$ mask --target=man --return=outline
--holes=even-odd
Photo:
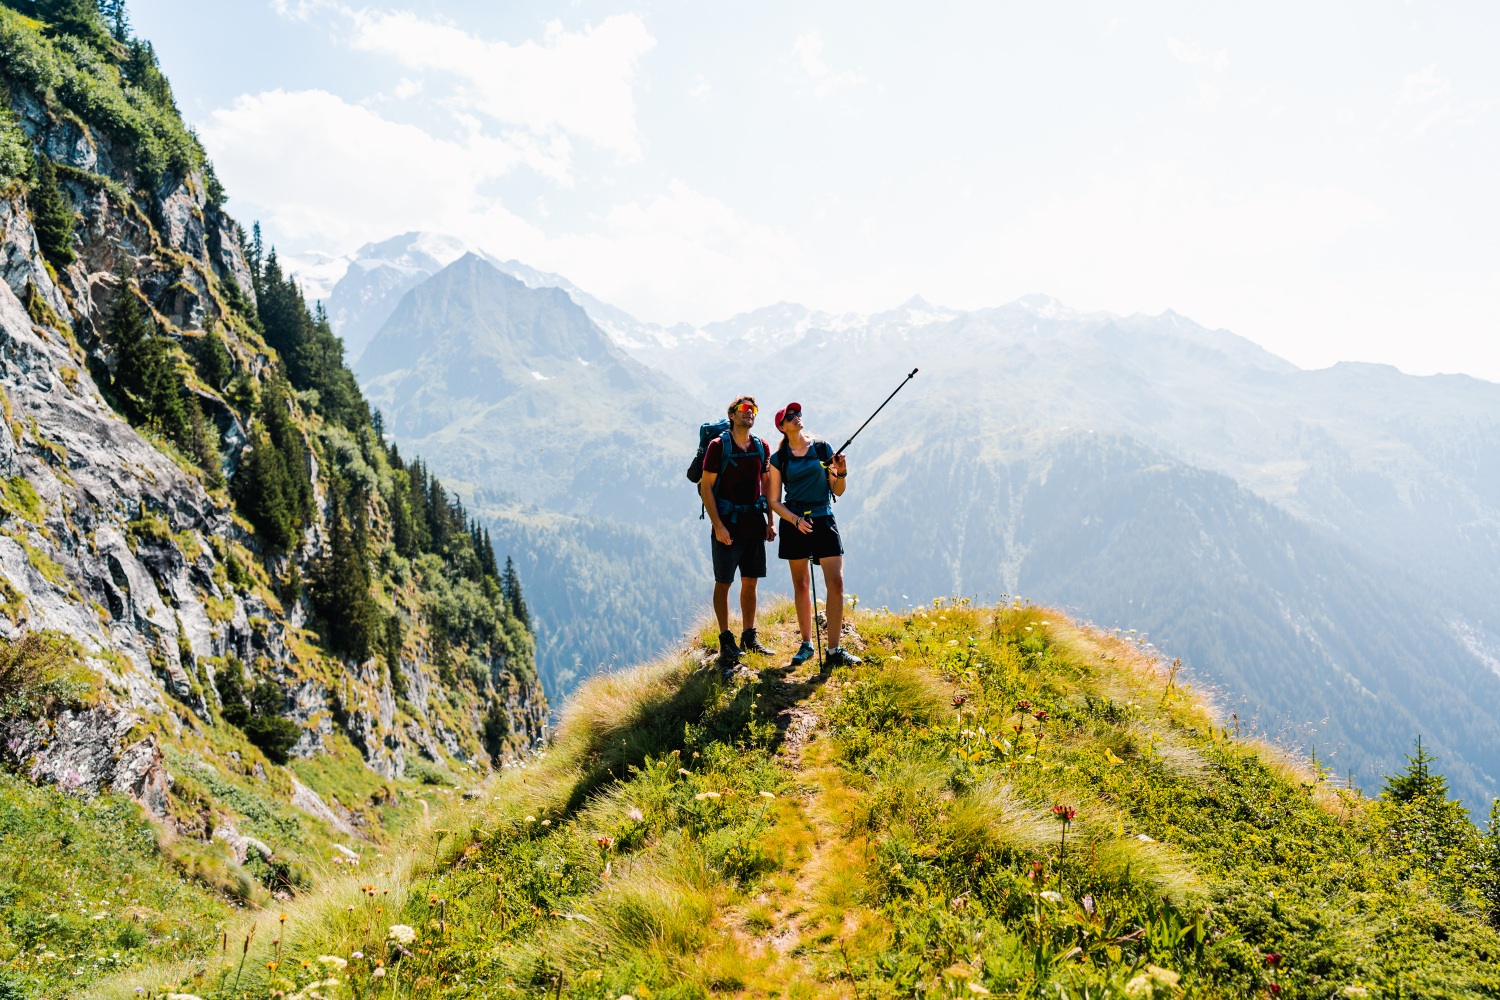
[[[715,584],[712,600],[720,631],[720,663],[727,673],[732,671],[741,651],[765,654],[773,652],[758,641],[755,624],[758,580],[766,574],[766,542],[775,539],[775,530],[768,513],[765,492],[769,452],[764,441],[751,435],[758,410],[753,396],[739,396],[729,406],[730,431],[710,441],[704,455],[699,491],[712,526],[711,550]],[[743,629],[738,645],[729,626],[729,593],[737,569],[740,576],[740,602]]]

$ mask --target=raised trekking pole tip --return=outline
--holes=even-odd
[[[880,405],[834,454],[843,454],[858,435],[884,408],[918,372],[919,368],[914,368],[897,387]]]

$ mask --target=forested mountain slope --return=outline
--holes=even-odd
[[[180,990],[208,998],[315,991],[328,996],[663,998],[972,996],[1102,998],[1481,998],[1500,992],[1500,806],[1477,829],[1453,800],[1431,756],[1418,746],[1373,801],[1341,788],[1314,768],[1235,735],[1199,705],[1171,667],[1143,655],[1137,644],[1071,622],[1054,609],[941,600],[907,613],[853,613],[861,666],[828,674],[757,657],[728,682],[709,661],[712,626],[665,658],[589,681],[571,698],[549,756],[492,780],[482,797],[448,812],[409,853],[357,876],[236,934],[249,953],[164,964],[113,980],[95,996],[126,999],[139,988]],[[795,642],[789,606],[769,609],[764,636],[775,647]]]
[[[0,962],[24,980],[82,982],[44,951],[101,971],[92,950],[113,941],[114,965],[218,934],[226,900],[253,901],[306,889],[335,857],[355,856],[428,807],[419,800],[523,754],[540,738],[546,715],[518,575],[498,563],[487,534],[424,466],[387,446],[324,318],[314,315],[257,231],[251,238],[223,211],[226,198],[198,141],[183,123],[148,42],[131,36],[120,4],[53,0],[0,5],[0,537],[0,758],[11,771],[0,788]],[[134,896],[72,921],[72,894],[115,893],[107,873],[143,879]],[[104,798],[56,831],[30,825],[35,815],[66,815],[71,794]],[[55,834],[79,846],[38,863],[22,860]],[[108,804],[123,795],[140,802],[153,823],[135,824]],[[197,902],[167,903],[166,872]],[[27,792],[17,779],[57,786]]]

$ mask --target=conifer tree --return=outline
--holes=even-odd
[[[1408,766],[1397,776],[1387,776],[1387,783],[1381,794],[1385,798],[1397,802],[1410,802],[1419,797],[1446,799],[1448,792],[1446,777],[1431,769],[1438,759],[1427,751],[1420,734],[1415,741],[1414,753],[1407,756]]]
[[[301,519],[282,455],[266,431],[262,422],[256,421],[252,425],[246,449],[242,453],[240,466],[232,484],[232,490],[238,509],[251,522],[267,549],[273,552],[290,550],[299,539]]]
[[[196,367],[204,383],[216,390],[221,390],[233,374],[232,362],[222,339],[216,331],[211,330],[201,339],[196,352]]]
[[[27,199],[40,248],[47,261],[57,268],[62,268],[74,262],[76,256],[72,247],[74,219],[74,212],[58,186],[55,168],[51,159],[44,154],[38,153],[35,158],[36,166]]]
[[[349,501],[349,517],[345,515],[343,489],[335,483],[330,500],[327,524],[328,542],[326,553],[317,565],[312,593],[315,608],[325,624],[325,638],[337,652],[359,662],[368,659],[377,641],[381,640],[379,613],[371,593],[371,581],[366,550],[365,505],[363,497],[356,493]]]
[[[529,630],[531,626],[531,621],[522,591],[520,580],[516,572],[512,558],[508,556],[501,581],[503,594],[512,615],[518,620]]]

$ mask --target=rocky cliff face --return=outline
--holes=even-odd
[[[115,364],[104,322],[116,298],[137,286],[159,331],[187,350],[211,331],[221,338],[239,369],[258,380],[274,370],[279,361],[253,328],[255,295],[238,225],[210,201],[207,178],[198,170],[151,186],[108,133],[5,71],[10,108],[36,149],[56,162],[61,189],[75,211],[74,262],[59,270],[44,262],[25,196],[15,190],[0,201],[0,572],[0,637],[10,641],[37,629],[68,638],[99,681],[96,706],[49,720],[5,722],[0,754],[34,777],[88,790],[110,787],[133,795],[160,817],[169,812],[163,746],[225,724],[217,718],[219,670],[238,670],[274,680],[285,693],[286,713],[303,731],[291,754],[314,759],[345,738],[380,776],[399,779],[417,754],[437,764],[478,765],[523,753],[539,739],[548,705],[528,666],[497,657],[487,661],[489,702],[454,697],[430,665],[432,641],[422,613],[420,577],[386,588],[412,618],[400,644],[383,659],[351,664],[327,653],[309,627],[306,597],[286,595],[278,583],[288,574],[308,574],[325,543],[323,525],[314,522],[296,555],[267,558],[250,526],[234,514],[226,489],[111,410],[93,375]],[[187,384],[217,431],[225,473],[232,473],[246,444],[245,411],[191,378]],[[500,706],[502,735],[485,743],[480,736],[486,706]],[[321,455],[315,435],[306,434],[315,487]]]

